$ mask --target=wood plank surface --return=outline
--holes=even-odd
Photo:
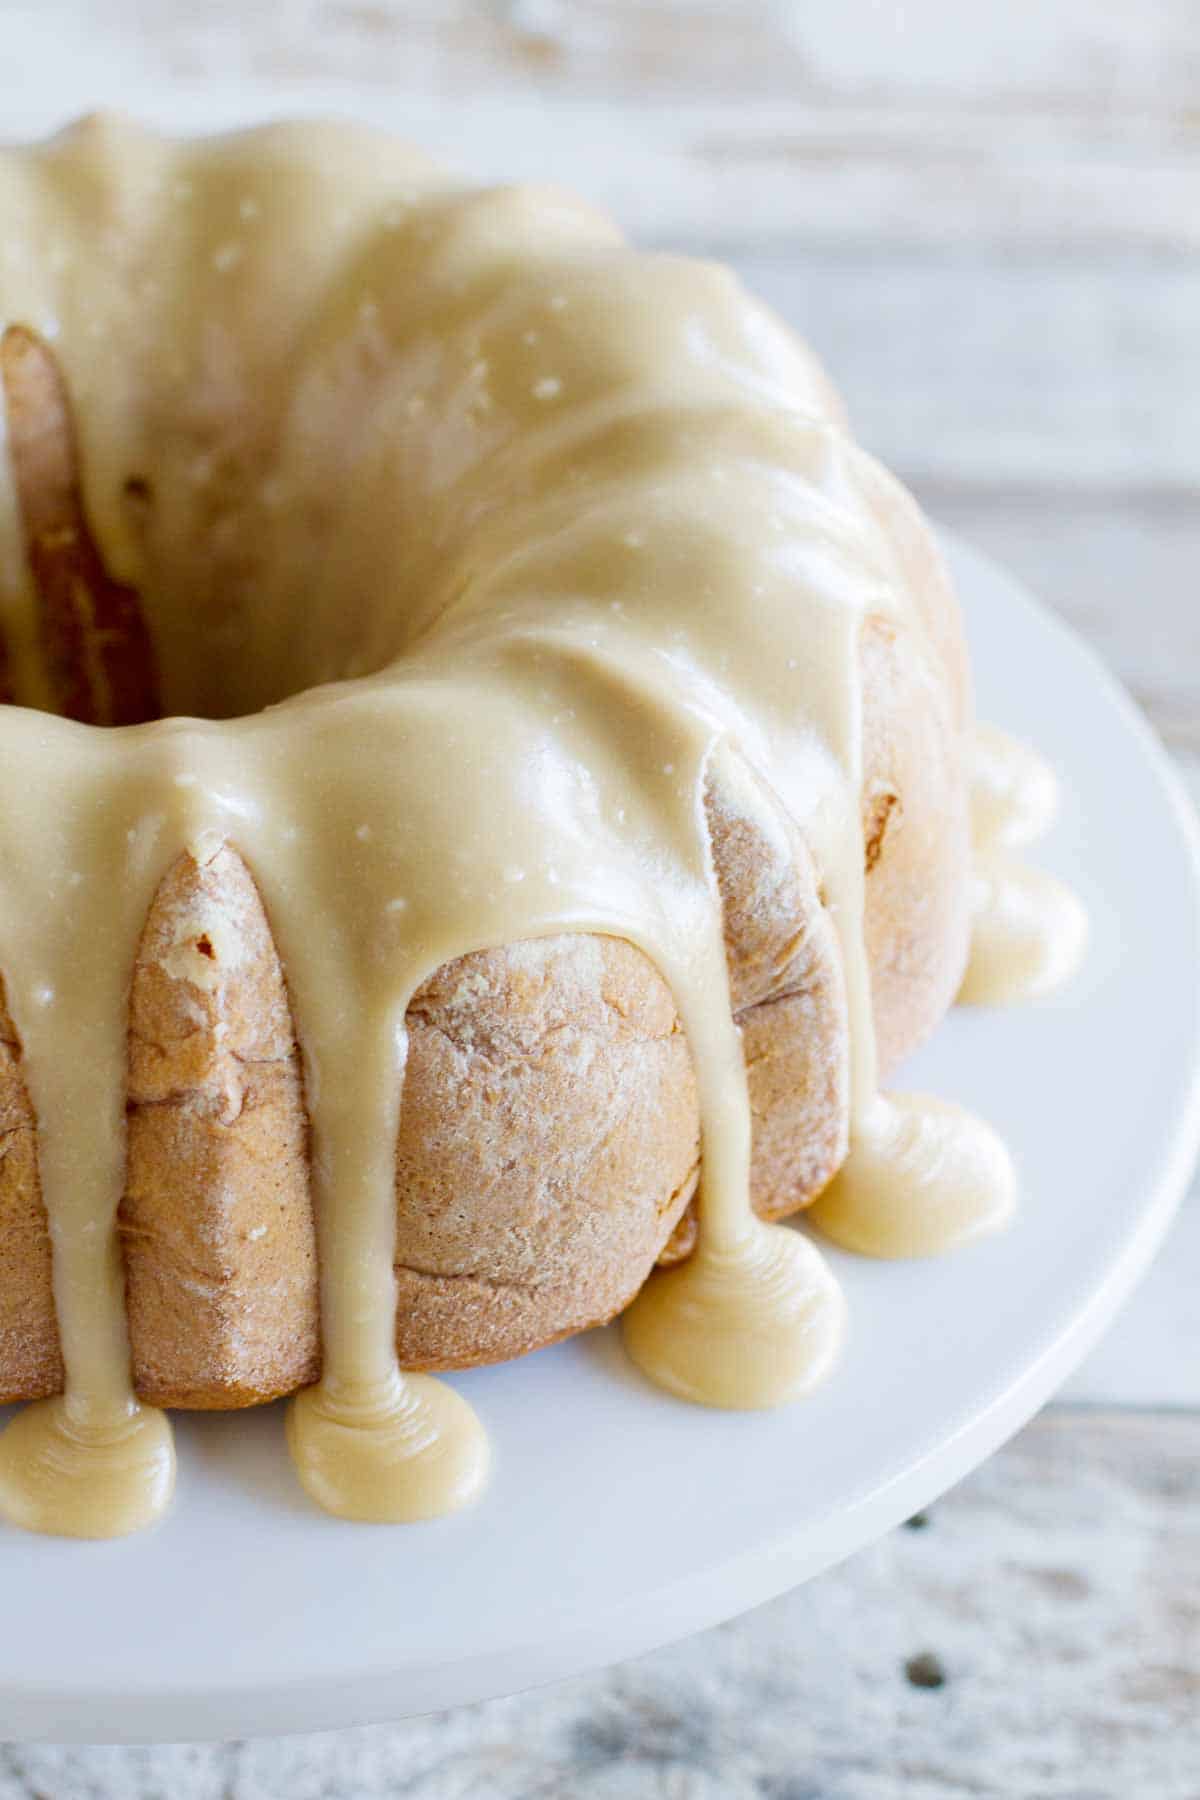
[[[802,241],[787,258],[739,251],[731,256],[746,283],[809,337],[844,391],[858,430],[876,452],[913,480],[932,484],[1099,490],[1111,504],[1114,488],[1135,498],[1155,488],[1180,492],[1193,503],[1200,494],[1200,442],[1195,405],[1182,404],[1180,383],[1191,381],[1200,402],[1200,257],[1177,262],[1010,253],[895,250],[816,255]]]
[[[165,118],[239,116],[253,87],[276,107],[345,106],[406,130],[468,168],[573,182],[609,201],[635,232],[678,239],[735,231],[748,237],[872,242],[1039,241],[1051,249],[1121,241],[1177,254],[1200,241],[1195,181],[1199,157],[1200,11],[1188,0],[1023,0],[1003,7],[955,6],[944,0],[841,0],[835,7],[760,0],[646,4],[641,0],[422,0],[281,0],[277,3],[111,0],[98,12],[91,0],[21,0],[6,7],[0,86],[10,89],[4,128],[18,131],[53,107],[61,114],[130,94]]]

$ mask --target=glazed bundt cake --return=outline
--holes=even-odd
[[[956,608],[930,534],[911,499],[850,438],[838,400],[808,353],[721,268],[629,251],[607,220],[556,190],[465,188],[384,135],[304,124],[181,144],[95,118],[45,145],[0,158],[6,479],[0,485],[0,754],[0,1398],[32,1401],[0,1438],[0,1509],[31,1527],[87,1534],[132,1529],[163,1510],[174,1471],[164,1407],[237,1408],[301,1390],[288,1429],[304,1485],[330,1510],[361,1518],[425,1517],[475,1493],[487,1463],[482,1430],[451,1386],[417,1374],[514,1356],[621,1313],[634,1359],[672,1391],[720,1405],[768,1405],[806,1389],[831,1366],[841,1327],[841,1298],[809,1237],[767,1225],[813,1202],[821,1230],[867,1253],[924,1253],[998,1224],[1012,1205],[1008,1159],[989,1129],[942,1102],[880,1097],[877,1079],[938,1023],[964,978],[972,903],[968,781],[976,754],[990,837],[1014,840],[1047,781],[996,737],[972,749],[967,666]],[[1049,955],[1027,917],[1023,988],[1037,987]],[[987,994],[1001,993],[1005,925],[993,918]],[[1076,915],[1058,893],[1057,962]]]

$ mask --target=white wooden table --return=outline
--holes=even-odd
[[[1200,800],[1200,16],[1193,0],[1024,0],[987,8],[942,0],[653,4],[630,0],[163,0],[8,0],[0,34],[0,119],[7,134],[37,130],[102,101],[172,124],[204,124],[300,110],[344,111],[392,125],[462,166],[496,177],[555,177],[608,204],[641,240],[724,257],[812,338],[842,384],[865,440],[904,475],[935,514],[1011,567],[1093,641],[1145,705]],[[143,1752],[0,1748],[0,1800],[356,1800],[603,1796],[687,1800],[940,1800],[960,1795],[1101,1800],[1198,1800],[1200,1773],[1200,1190],[1143,1290],[1058,1404],[915,1528],[746,1619],[612,1673],[428,1722],[317,1739]]]

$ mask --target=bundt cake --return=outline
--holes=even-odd
[[[837,397],[808,353],[720,267],[630,252],[607,220],[553,188],[467,188],[383,134],[306,124],[180,143],[100,117],[0,160],[2,381],[8,455],[0,495],[0,1187],[0,1399],[31,1401],[0,1437],[0,1511],[35,1529],[101,1536],[147,1523],[168,1504],[175,1467],[164,1407],[231,1408],[295,1393],[288,1433],[303,1484],[329,1510],[356,1518],[418,1518],[461,1504],[484,1480],[487,1440],[461,1396],[426,1372],[509,1358],[626,1311],[625,1342],[645,1372],[677,1393],[718,1405],[765,1406],[802,1392],[830,1368],[843,1322],[838,1288],[809,1236],[770,1224],[812,1202],[820,1230],[865,1253],[922,1254],[997,1225],[1013,1203],[1008,1157],[988,1128],[944,1102],[880,1096],[877,1077],[933,1028],[963,981],[976,897],[981,998],[1033,990],[1068,965],[1079,917],[1060,890],[1030,889],[1011,849],[1049,810],[1046,774],[999,738],[972,738],[966,657],[947,577],[915,503],[850,437]],[[992,864],[973,890],[969,811],[972,758]]]

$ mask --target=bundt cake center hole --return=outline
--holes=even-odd
[[[13,324],[0,335],[0,387],[8,447],[8,466],[28,581],[0,607],[0,700],[93,725],[138,725],[171,716],[228,719],[289,698],[322,681],[369,673],[387,659],[381,650],[363,657],[347,610],[335,607],[332,625],[316,627],[304,607],[304,565],[295,578],[297,617],[276,608],[271,650],[255,643],[256,615],[274,579],[263,544],[263,515],[248,512],[247,492],[270,492],[262,452],[215,442],[212,419],[163,421],[163,466],[84,464],[65,371],[51,345],[27,324]],[[329,521],[300,516],[298,526],[319,532]],[[132,580],[120,580],[118,570],[136,570]]]
[[[0,659],[9,670],[6,697],[93,725],[124,725],[162,717],[155,652],[137,591],[111,576],[92,531],[84,506],[77,437],[63,371],[48,344],[27,325],[13,324],[0,337],[0,378],[5,408],[10,467],[32,590],[32,618],[10,646],[11,627],[0,626]],[[152,494],[145,476],[132,475],[124,488],[131,505],[148,507]],[[17,649],[24,651],[25,668],[18,668]]]

